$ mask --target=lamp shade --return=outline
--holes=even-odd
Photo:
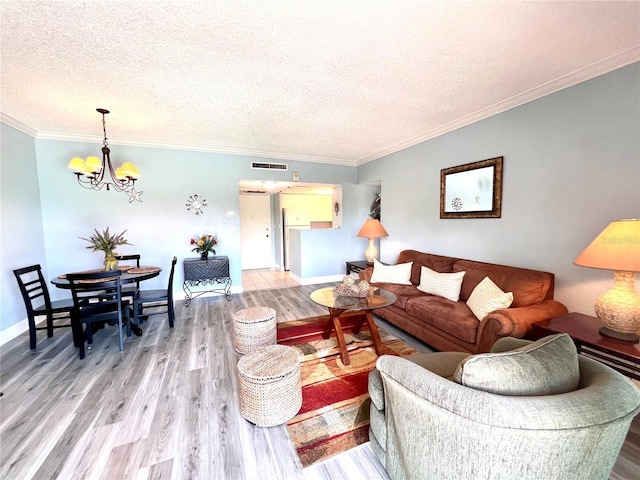
[[[626,219],[611,222],[574,261],[576,265],[617,271],[640,272],[640,219]]]
[[[357,234],[357,237],[372,238],[386,237],[388,234],[378,219],[367,219]]]

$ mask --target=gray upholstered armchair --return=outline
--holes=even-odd
[[[630,380],[603,364],[578,355],[569,336],[562,334],[543,338],[535,342],[505,337],[495,344],[492,353],[475,355],[456,352],[427,354],[404,358],[382,355],[368,378],[371,403],[370,439],[372,448],[392,479],[591,479],[607,479],[622,446],[632,420],[640,409],[640,391]]]

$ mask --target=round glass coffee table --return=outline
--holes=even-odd
[[[366,321],[369,328],[376,353],[380,355],[382,351],[382,346],[379,334],[371,312],[372,310],[385,307],[392,304],[396,301],[396,296],[391,292],[381,289],[371,289],[368,297],[348,297],[334,296],[334,287],[327,287],[313,291],[309,297],[316,303],[330,309],[326,325],[322,335],[326,340],[330,337],[332,330],[335,330],[342,361],[344,365],[349,365],[350,361],[340,319],[347,317],[351,318],[358,316],[353,332],[357,334]]]

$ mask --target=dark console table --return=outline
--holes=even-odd
[[[640,345],[600,335],[599,330],[601,323],[597,318],[578,313],[569,313],[569,314],[533,324],[529,337],[534,340],[551,334],[566,333],[570,335],[576,345],[578,353],[601,362],[629,377],[640,380]]]
[[[351,272],[355,273],[358,273],[363,270],[372,265],[367,263],[365,259],[361,261],[347,261],[346,264],[346,273],[348,276]]]
[[[228,301],[232,298],[230,291],[232,281],[230,277],[229,266],[229,260],[227,256],[214,256],[206,259],[196,258],[187,258],[183,260],[184,272],[184,280],[183,289],[185,293],[184,305],[188,307],[192,299],[209,292],[214,292],[223,293]],[[199,286],[205,286],[207,285],[215,286],[212,289],[200,291],[194,294],[189,288]]]

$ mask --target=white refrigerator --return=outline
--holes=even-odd
[[[310,229],[310,220],[309,213],[306,209],[286,208],[282,208],[283,222],[283,253],[284,267],[285,271],[290,271],[290,229]]]

